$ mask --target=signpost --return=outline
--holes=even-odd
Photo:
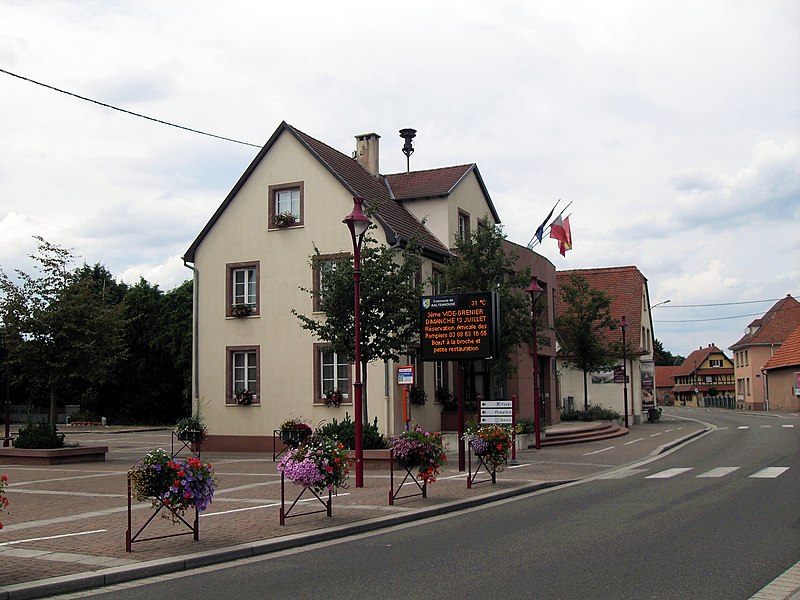
[[[498,400],[494,401],[480,401],[480,420],[481,424],[512,424],[513,414],[513,401],[507,400]]]
[[[403,386],[403,418],[407,432],[409,430],[410,416],[410,411],[408,395],[408,391],[410,386],[414,385],[414,366],[411,365],[397,366],[397,381],[398,385]]]

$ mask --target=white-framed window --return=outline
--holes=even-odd
[[[257,287],[256,270],[254,266],[242,269],[233,269],[233,293],[232,304],[246,304],[254,306],[256,303],[256,291]]]
[[[313,307],[315,311],[320,311],[323,297],[325,292],[324,280],[326,275],[332,273],[336,268],[337,263],[345,257],[351,256],[346,253],[339,253],[337,254],[330,254],[314,256],[312,261],[313,265]]]
[[[469,236],[470,232],[470,214],[464,211],[459,210],[458,215],[457,228],[457,233],[460,238],[465,238]]]
[[[304,209],[304,183],[301,181],[269,186],[269,229],[283,229],[290,227],[303,225]],[[289,215],[294,219],[285,220],[285,215]]]
[[[449,383],[447,375],[447,363],[440,361],[435,361],[435,390],[445,390],[445,391],[449,390]]]
[[[249,261],[248,262],[228,263],[226,267],[226,302],[225,313],[227,317],[242,316],[237,310],[244,305],[248,306],[247,315],[260,315],[259,284],[260,261]]]
[[[225,349],[227,353],[226,364],[226,385],[227,389],[226,404],[237,404],[236,396],[246,390],[253,394],[252,404],[260,404],[260,346],[230,346]]]
[[[314,403],[319,404],[325,402],[325,395],[327,391],[338,389],[341,393],[344,401],[348,403],[350,399],[351,377],[351,366],[344,356],[334,351],[325,344],[314,344],[314,371],[315,375],[314,392]]]
[[[711,368],[717,368],[717,367],[721,368],[723,365],[723,361],[720,359],[710,359],[709,363]]]

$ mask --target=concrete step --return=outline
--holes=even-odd
[[[541,440],[541,446],[551,446],[581,443],[614,438],[626,435],[630,432],[627,428],[608,422],[589,423],[585,427],[565,428],[554,431],[548,431],[545,438]]]

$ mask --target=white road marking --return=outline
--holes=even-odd
[[[773,426],[771,425],[761,425],[760,428],[770,428]]]
[[[627,445],[632,444],[645,439],[646,438],[637,438],[639,439],[632,440],[624,443],[623,445]]]
[[[783,424],[782,427],[787,428],[793,428],[795,427],[794,424]]]
[[[738,430],[742,430],[749,429],[749,426],[738,426],[737,428]]]
[[[0,543],[0,546],[7,546],[25,543],[48,540],[87,535],[97,533],[106,532],[106,529],[98,529],[100,530],[95,530],[79,532],[67,534],[63,534],[41,537],[18,540]]]
[[[626,469],[615,471],[611,473],[598,477],[597,479],[603,479],[607,480],[618,479],[622,479],[643,472],[647,471],[647,469],[635,469]]]
[[[696,476],[699,478],[715,478],[722,477],[730,473],[739,469],[741,467],[718,467]]]
[[[653,434],[649,437],[653,438],[651,437],[656,437],[662,434],[661,432]]]
[[[603,449],[587,453],[584,454],[584,456],[586,456],[601,453],[614,448],[616,446],[612,446]]]
[[[673,477],[693,469],[693,466],[688,468],[674,468],[665,470],[646,477],[644,478],[651,479],[664,479]]]
[[[723,427],[718,427],[717,430],[726,430],[730,428],[727,426]]]
[[[750,478],[776,478],[782,474],[790,468],[788,467],[769,467],[761,470],[751,475],[750,474]]]

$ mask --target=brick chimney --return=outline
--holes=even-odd
[[[356,135],[356,161],[375,177],[379,177],[379,142],[380,136],[375,133],[365,133],[367,134]]]

